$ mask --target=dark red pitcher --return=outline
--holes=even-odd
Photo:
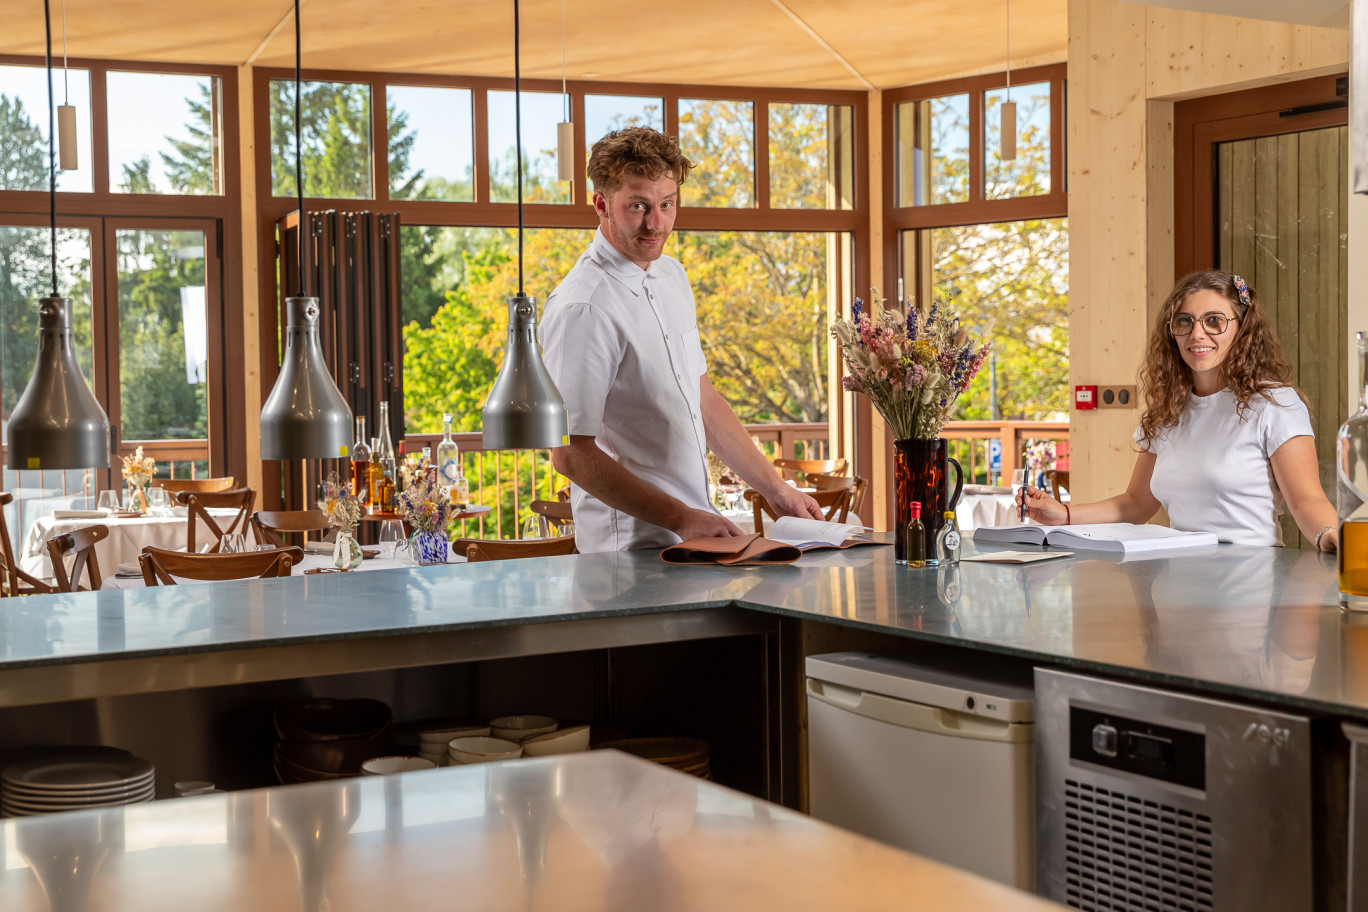
[[[944,513],[955,509],[963,488],[963,472],[959,462],[947,456],[947,441],[940,438],[927,439],[907,439],[894,441],[895,453],[894,471],[896,496],[895,560],[904,560],[906,553],[906,527],[911,516],[910,504],[914,501],[921,503],[921,519],[926,531],[927,556],[931,557],[936,536],[944,522]],[[957,475],[953,493],[947,495],[947,464],[953,465]]]

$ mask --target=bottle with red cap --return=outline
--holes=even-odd
[[[921,519],[921,504],[913,500],[910,504],[911,517],[907,526],[905,539],[906,543],[905,559],[897,563],[916,568],[926,567],[927,550],[926,531]]]

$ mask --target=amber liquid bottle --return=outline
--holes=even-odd
[[[1357,334],[1360,369],[1360,407],[1341,427],[1337,439],[1338,565],[1338,584],[1341,608],[1354,611],[1368,611],[1368,385],[1368,341],[1362,332]]]
[[[906,559],[896,563],[916,568],[926,567],[927,561],[927,549],[926,530],[921,520],[921,504],[913,500],[910,504],[911,517],[906,527],[906,547],[905,551]]]
[[[364,506],[371,503],[369,482],[371,462],[371,451],[366,442],[365,433],[365,417],[361,416],[355,419],[356,429],[356,440],[352,448],[351,461],[351,486],[352,492]]]

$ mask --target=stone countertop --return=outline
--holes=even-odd
[[[325,642],[646,615],[732,606],[998,652],[1054,664],[1368,719],[1368,618],[1340,614],[1333,556],[1301,551],[1225,546],[1137,560],[1080,551],[1072,558],[1025,565],[963,563],[953,568],[916,570],[895,566],[889,546],[809,553],[793,566],[736,569],[665,565],[656,552],[611,553],[154,589],[28,597],[0,604],[0,670]]]
[[[124,910],[422,910],[447,908],[616,912],[720,910],[882,910],[915,906],[947,912],[1048,912],[1061,906],[849,833],[757,799],[612,751],[597,752],[214,795],[0,822],[0,907],[9,912],[46,912],[54,908]]]

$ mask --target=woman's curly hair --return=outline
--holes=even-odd
[[[1189,295],[1204,290],[1215,291],[1229,302],[1237,318],[1227,355],[1220,368],[1236,399],[1238,412],[1242,417],[1248,412],[1250,399],[1257,393],[1273,401],[1267,390],[1288,385],[1293,370],[1253,287],[1246,286],[1249,301],[1246,305],[1241,299],[1235,276],[1228,272],[1212,270],[1191,273],[1179,281],[1166,298],[1152,328],[1139,378],[1146,404],[1140,423],[1143,438],[1142,445],[1146,447],[1165,429],[1176,425],[1193,391],[1192,372],[1182,359],[1178,341],[1170,334],[1169,323]]]
[[[639,175],[654,181],[666,175],[682,185],[694,165],[682,152],[676,138],[648,127],[629,127],[608,133],[592,145],[587,171],[594,190],[611,196],[622,184],[627,175]]]

